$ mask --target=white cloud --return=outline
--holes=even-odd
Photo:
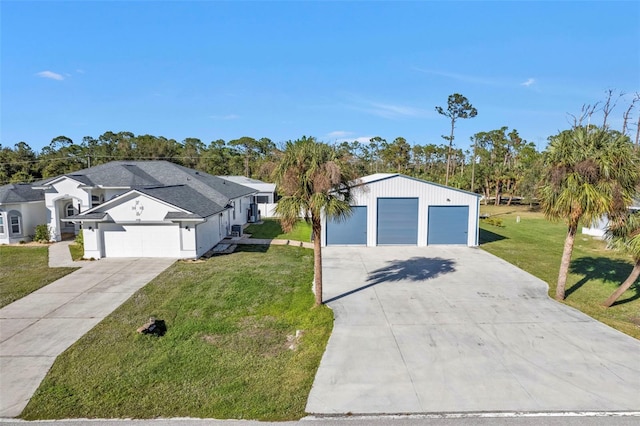
[[[383,102],[367,97],[355,94],[348,93],[343,95],[345,101],[339,104],[339,107],[359,111],[379,117],[390,119],[415,118],[422,118],[431,117],[436,114],[432,111],[414,107],[399,103],[393,103]]]
[[[41,72],[36,73],[36,75],[40,77],[50,79],[57,80],[59,81],[64,80],[64,76],[60,74],[50,71],[46,70]]]
[[[374,136],[362,136],[360,137],[355,138],[357,139],[353,139],[356,141],[364,144],[368,144],[370,141]]]
[[[528,87],[534,84],[536,79],[530,78],[529,79],[522,83],[520,84],[523,86]]]
[[[369,108],[364,109],[375,115],[386,118],[413,117],[420,117],[428,115],[428,112],[418,108],[395,104],[389,104],[374,102],[370,104]]]
[[[345,138],[348,136],[353,134],[353,132],[345,131],[337,130],[339,131],[334,131],[327,134],[327,138]]]
[[[239,115],[233,114],[229,114],[225,115],[212,115],[211,118],[217,120],[234,120],[240,118]]]
[[[479,84],[483,85],[496,86],[500,85],[499,81],[482,77],[462,74],[436,70],[417,68],[419,67],[414,67],[415,70],[424,73],[443,77],[468,83]]]
[[[79,74],[83,74],[86,72],[82,69],[76,69],[76,72]]]

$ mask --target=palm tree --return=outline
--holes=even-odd
[[[626,252],[632,256],[635,264],[631,272],[625,281],[621,285],[602,305],[609,308],[625,291],[629,289],[634,282],[640,277],[640,213],[636,213],[626,210],[624,213],[616,217],[610,217],[610,221],[606,233],[607,238],[611,246]]]
[[[299,220],[301,213],[312,226],[312,236],[314,244],[314,268],[315,306],[322,304],[321,218],[323,214],[328,218],[342,219],[348,217],[351,212],[352,191],[350,187],[355,178],[348,164],[342,162],[335,149],[324,143],[318,142],[313,138],[304,137],[294,142],[289,141],[273,174],[278,192],[283,196],[277,204],[276,212],[281,218],[282,227],[288,233]]]
[[[555,299],[564,301],[566,283],[575,237],[579,224],[591,225],[604,215],[622,205],[630,205],[638,181],[640,165],[630,139],[621,133],[604,128],[592,126],[577,126],[550,138],[550,143],[544,154],[545,170],[542,183],[539,189],[539,197],[545,216],[551,220],[564,220],[568,226],[558,278]]]

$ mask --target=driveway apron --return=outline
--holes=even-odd
[[[20,414],[59,354],[69,347],[138,290],[175,262],[176,259],[150,258],[110,259],[84,263],[82,268],[0,309],[0,417],[14,417]]]
[[[548,297],[546,283],[494,256],[476,248],[448,246],[424,247],[329,247],[323,249],[324,298],[335,313],[334,329],[316,376],[306,409],[308,413],[319,414],[481,412],[638,411],[640,406],[640,342]]]

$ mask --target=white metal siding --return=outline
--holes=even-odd
[[[352,204],[366,206],[368,215],[367,246],[376,246],[377,198],[404,198],[419,197],[418,246],[427,246],[427,230],[428,206],[433,205],[465,205],[469,206],[468,240],[467,245],[472,246],[477,246],[478,206],[478,197],[469,193],[402,176],[396,176],[366,184],[363,189],[356,190]]]

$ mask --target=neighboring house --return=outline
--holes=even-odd
[[[256,195],[256,202],[259,213],[257,211],[254,217],[256,221],[260,220],[260,217],[275,217],[275,208],[277,199],[276,186],[274,183],[267,183],[254,179],[243,176],[218,176],[224,179],[249,187],[256,189],[258,192]]]
[[[388,245],[412,245],[423,246],[441,244],[448,244],[478,246],[479,195],[399,174],[378,173],[361,178],[359,184],[354,187],[354,200],[352,204],[352,214],[346,221],[323,220],[322,246],[331,245],[363,245],[367,246]]]
[[[65,233],[77,233],[82,225],[86,258],[119,257],[161,257],[194,258],[201,256],[231,233],[233,225],[242,226],[248,222],[256,190],[214,176],[165,161],[116,161],[41,181],[31,188],[45,194],[40,203],[42,214],[40,223],[46,223],[50,226],[53,241],[59,241]],[[26,208],[26,203],[21,203],[20,209]]]
[[[582,234],[587,235],[593,236],[599,238],[603,238],[605,234],[608,223],[608,219],[606,216],[599,219],[595,225],[588,227],[582,227]],[[628,209],[636,212],[640,211],[640,199],[636,199]]]
[[[47,212],[45,206],[45,196],[42,190],[35,189],[29,184],[9,184],[0,187],[0,244],[11,244],[30,240],[35,233],[35,225],[47,223]]]
[[[258,191],[256,195],[256,203],[260,204],[275,203],[276,201],[276,185],[273,183],[268,183],[255,179],[242,176],[219,176],[219,177],[232,182],[252,188]]]

